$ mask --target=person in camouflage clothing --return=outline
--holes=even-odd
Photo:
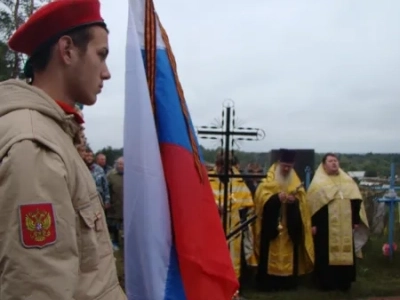
[[[96,185],[98,193],[99,193],[102,199],[105,209],[109,209],[110,205],[110,197],[108,181],[103,169],[94,162],[94,155],[93,151],[89,148],[87,148],[84,160],[92,175]]]

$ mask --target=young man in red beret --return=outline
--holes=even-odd
[[[29,57],[26,73],[30,78],[30,84],[21,81],[11,80],[0,83],[0,263],[1,299],[60,300],[126,300],[125,295],[118,282],[113,252],[102,206],[92,176],[79,155],[75,145],[79,143],[81,118],[74,108],[76,100],[85,105],[94,105],[103,83],[111,77],[106,62],[108,51],[108,31],[100,13],[100,4],[98,0],[59,0],[47,4],[33,14],[14,34],[9,41],[10,48]]]

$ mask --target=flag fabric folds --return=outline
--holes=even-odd
[[[126,54],[124,142],[124,160],[125,164],[124,189],[125,288],[129,300],[230,300],[238,288],[238,282],[234,272],[227,245],[205,168],[202,162],[195,134],[177,75],[175,62],[166,32],[162,27],[155,12],[152,0],[129,0],[129,11]]]

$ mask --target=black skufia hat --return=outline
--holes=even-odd
[[[279,152],[279,161],[283,163],[289,163],[291,164],[295,162],[295,159],[296,153],[294,150],[284,149],[280,149]]]

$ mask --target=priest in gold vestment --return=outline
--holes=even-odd
[[[239,226],[243,215],[254,209],[254,205],[251,193],[243,179],[236,177],[237,178],[232,178],[227,182],[228,186],[228,199],[227,234]],[[255,265],[255,261],[253,249],[253,229],[251,227],[241,233],[238,234],[229,240],[228,244],[235,272],[238,279],[241,277],[241,265],[242,253],[244,253],[244,257],[247,265]],[[224,191],[224,182],[222,176],[220,177],[208,177],[214,194],[215,201],[221,213],[223,211]],[[209,171],[208,174],[222,174],[224,170],[224,165],[223,156],[221,155],[217,158],[215,170]],[[229,169],[231,174],[241,174],[236,166],[238,162],[235,157],[231,157]]]
[[[255,226],[255,245],[254,250],[258,264],[257,273],[257,284],[259,289],[263,291],[286,290],[295,289],[298,284],[298,276],[312,272],[314,260],[314,252],[311,229],[311,220],[303,186],[294,169],[295,152],[291,150],[281,149],[279,161],[271,166],[266,177],[257,188],[254,201],[257,218]]]
[[[357,185],[350,176],[340,169],[338,159],[336,155],[332,153],[328,153],[323,157],[321,165],[318,168],[311,183],[307,193],[307,198],[312,216],[312,221],[316,259],[314,275],[317,286],[323,290],[340,290],[345,291],[350,289],[351,285],[356,279],[356,253],[360,251],[362,247],[368,239],[368,223],[365,210],[362,201],[362,196]]]

